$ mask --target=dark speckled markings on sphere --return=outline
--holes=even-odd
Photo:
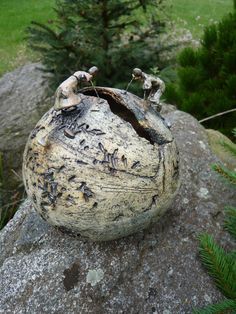
[[[66,136],[71,139],[74,139],[75,137],[75,135],[73,131],[67,128],[65,128],[64,131],[65,136]]]
[[[116,89],[96,87],[96,89],[103,102],[101,103],[94,93],[93,88],[86,88],[82,90],[82,103],[69,109],[56,112],[52,109],[44,115],[30,135],[24,152],[23,175],[26,190],[35,208],[44,219],[61,230],[66,230],[72,234],[80,234],[80,238],[90,239],[94,241],[106,241],[126,236],[147,227],[158,219],[168,208],[178,188],[179,182],[179,170],[178,151],[173,136],[161,116],[152,109],[143,105],[143,100],[130,93]],[[44,138],[45,146],[39,141]]]

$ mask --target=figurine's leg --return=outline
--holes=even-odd
[[[147,91],[145,89],[144,92],[143,99],[146,100],[147,98]]]
[[[154,103],[159,104],[160,102],[160,98],[162,94],[162,92],[160,89],[150,95],[149,100]]]
[[[143,89],[144,91],[144,100],[149,100],[151,93],[150,89]]]
[[[152,106],[156,111],[160,112],[161,108],[160,102],[160,98],[162,94],[163,93],[159,90],[155,91],[153,91],[150,96],[149,99],[150,102]]]

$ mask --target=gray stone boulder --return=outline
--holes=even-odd
[[[31,64],[28,64],[4,75],[0,79],[0,151],[3,155],[4,185],[11,189],[16,187],[17,181],[17,177],[12,173],[11,169],[15,170],[20,176],[21,172],[22,156],[25,144],[29,134],[37,122],[48,108],[52,105],[50,99],[46,100],[48,92],[48,85],[43,72],[39,70],[40,64],[38,63]]]
[[[213,302],[217,302],[223,298],[203,268],[198,257],[198,233],[209,232],[222,244],[231,249],[230,238],[222,227],[223,215],[222,211],[225,205],[235,204],[235,191],[225,184],[211,169],[211,164],[218,160],[209,148],[206,130],[189,114],[178,111],[166,111],[166,118],[172,127],[180,152],[182,185],[169,211],[154,225],[147,230],[116,241],[97,243],[83,241],[79,238],[74,238],[55,229],[42,220],[32,207],[29,201],[25,201],[15,216],[0,233],[0,313],[36,313],[55,313],[59,314],[86,313],[145,313],[171,314],[192,313],[193,307],[201,307]]]

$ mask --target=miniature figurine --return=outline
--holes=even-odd
[[[160,98],[163,93],[165,89],[165,83],[158,77],[144,73],[141,69],[137,68],[135,68],[134,70],[133,68],[132,78],[135,80],[139,80],[143,82],[144,97],[145,101],[147,99],[156,110],[159,111],[161,110],[160,102]]]
[[[90,68],[88,72],[82,71],[78,71],[76,72],[63,82],[60,85],[57,89],[55,95],[56,99],[55,100],[54,109],[57,110],[66,109],[77,105],[80,103],[81,99],[76,93],[79,84],[85,82],[90,82],[93,86],[92,81],[93,77],[95,76],[98,71],[98,67],[94,66]]]

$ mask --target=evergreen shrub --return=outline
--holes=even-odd
[[[53,90],[65,79],[77,70],[88,70],[92,65],[96,65],[99,69],[97,80],[98,85],[101,85],[124,88],[127,84],[131,77],[132,69],[138,67],[147,72],[153,66],[162,66],[158,53],[164,50],[160,44],[159,35],[164,29],[164,22],[162,22],[161,13],[164,7],[163,0],[102,0],[98,1],[90,0],[58,0],[56,3],[56,18],[50,26],[34,22],[31,25],[28,29],[28,38],[29,46],[34,50],[40,53],[42,61],[45,67],[45,71],[53,74],[50,78],[50,83]]]
[[[178,60],[178,79],[176,84],[168,84],[165,96],[168,102],[176,104],[179,108],[192,114],[199,120],[215,114],[229,110],[236,107],[236,18],[236,11],[230,13],[217,24],[211,25],[205,29],[200,48],[196,49],[189,47],[184,49],[180,54]],[[235,125],[236,117],[236,113],[232,113],[210,120],[206,124],[208,128],[216,128],[229,134],[232,129]]]

